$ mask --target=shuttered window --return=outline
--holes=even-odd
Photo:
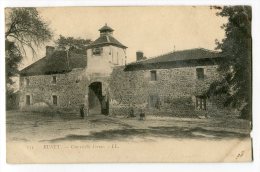
[[[206,106],[206,98],[204,97],[196,97],[196,109],[199,110],[206,110],[207,109]]]
[[[204,79],[204,69],[202,68],[196,68],[196,71],[197,79]]]
[[[149,107],[159,109],[160,107],[160,103],[159,96],[157,95],[150,95],[149,98]]]

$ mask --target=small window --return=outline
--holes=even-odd
[[[202,68],[196,68],[196,71],[197,79],[204,79],[204,69]]]
[[[20,82],[18,83],[20,83],[20,87],[23,87],[24,83],[24,78],[20,78]]]
[[[26,105],[30,105],[31,103],[31,99],[30,95],[26,95]]]
[[[52,83],[55,84],[57,83],[57,77],[56,76],[52,76]]]
[[[30,84],[29,79],[30,78],[26,78],[25,81],[25,85],[28,86]]]
[[[151,79],[151,81],[156,81],[157,79],[157,75],[156,71],[150,71]]]
[[[82,76],[78,76],[75,81],[77,83],[78,83],[82,80]]]
[[[196,109],[199,110],[206,110],[206,98],[204,97],[196,97]]]
[[[102,48],[100,47],[96,47],[98,48],[93,48],[92,51],[93,55],[101,55],[102,51]]]
[[[58,102],[57,96],[55,95],[52,96],[53,104],[53,105],[57,106]]]

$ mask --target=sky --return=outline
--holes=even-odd
[[[226,19],[215,15],[216,11],[204,6],[197,7],[191,6],[167,6],[153,7],[71,7],[47,8],[38,8],[39,13],[43,20],[47,22],[54,33],[54,40],[60,36],[58,35],[77,37],[94,40],[99,37],[99,29],[106,23],[115,30],[114,33],[114,37],[120,42],[128,47],[127,54],[128,62],[135,61],[136,57],[135,53],[139,50],[143,51],[145,56],[149,58],[153,57],[173,51],[195,48],[204,48],[214,50],[216,39],[221,40],[224,36],[224,31],[220,28],[226,21]],[[37,55],[37,60],[45,55],[45,47],[41,47]],[[34,61],[24,61],[24,66],[26,66]],[[46,44],[49,45],[53,45],[53,41]]]

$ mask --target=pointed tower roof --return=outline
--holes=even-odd
[[[116,39],[112,36],[112,33],[114,30],[106,24],[100,29],[99,28],[100,33],[100,37],[98,38],[88,46],[86,47],[88,48],[97,47],[107,45],[111,45],[116,46],[122,48],[127,48],[126,46],[121,43]]]
[[[113,32],[114,30],[112,28],[107,25],[107,22],[103,27],[98,30],[101,32],[108,32],[106,31]]]

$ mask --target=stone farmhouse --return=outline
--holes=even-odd
[[[142,52],[137,52],[137,58],[136,62],[126,64],[127,60],[126,51],[127,47],[114,38],[112,28],[106,25],[99,29],[100,37],[86,47],[86,54],[77,54],[73,52],[57,50],[54,47],[46,46],[46,56],[20,71],[20,98],[19,105],[21,109],[29,110],[31,109],[36,110],[44,107],[49,109],[79,112],[79,108],[83,106],[91,113],[117,115],[126,115],[131,113],[138,114],[141,110],[148,114],[155,114],[192,115],[198,113],[206,113],[210,111],[215,111],[218,107],[218,100],[207,98],[205,94],[211,83],[220,77],[217,72],[217,68],[219,61],[223,59],[218,52],[208,50],[200,48],[172,52],[152,58],[145,59]]]

